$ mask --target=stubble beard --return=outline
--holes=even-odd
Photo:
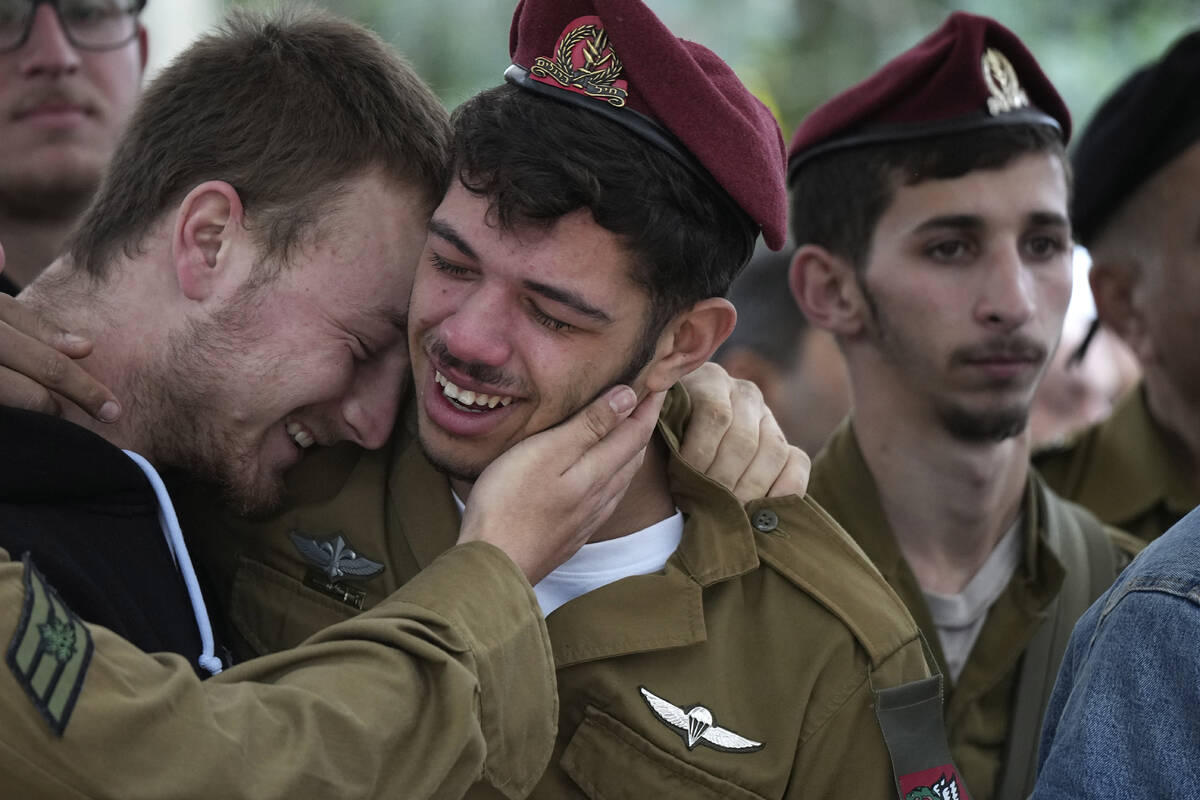
[[[150,429],[149,439],[155,459],[164,466],[180,472],[185,478],[214,488],[225,505],[240,516],[262,517],[281,505],[284,491],[283,480],[259,475],[259,443],[244,441],[232,430],[222,426],[222,417],[213,413],[229,405],[222,389],[229,384],[230,365],[243,361],[255,338],[248,336],[248,313],[252,313],[252,298],[241,297],[209,320],[191,323],[185,329],[169,333],[161,361],[142,371],[132,394],[137,397],[138,418]]]
[[[944,398],[935,398],[934,412],[944,431],[957,441],[968,444],[981,444],[998,443],[1020,435],[1027,427],[1031,402],[1015,403],[1005,407],[982,410],[974,409]],[[874,326],[873,334],[881,354],[899,371],[904,371],[908,365],[919,362],[920,358],[919,347],[895,334],[895,329],[860,276],[859,283],[860,289],[867,303]]]

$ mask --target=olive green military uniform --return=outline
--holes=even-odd
[[[317,633],[303,647],[245,663],[201,683],[185,658],[172,654],[148,655],[101,626],[85,625],[50,592],[37,572],[0,549],[0,639],[7,651],[7,664],[0,667],[0,794],[7,798],[115,798],[122,800],[211,797],[220,799],[457,797],[484,774],[512,797],[524,796],[542,771],[554,740],[554,675],[549,646],[532,591],[511,560],[491,545],[475,543],[455,548],[366,615]],[[60,737],[46,723],[72,704]],[[20,684],[17,671],[28,668],[32,689]]]
[[[1113,554],[1112,574],[1106,576],[1108,583],[1140,547],[1140,542],[1121,532],[1105,528],[1085,511],[1054,496],[1031,469],[1025,496],[1024,523],[1026,538],[1023,558],[1010,584],[992,607],[956,684],[949,685],[945,698],[945,722],[952,755],[974,800],[990,800],[996,796],[1013,713],[1013,699],[1021,658],[1041,625],[1065,578],[1064,564],[1048,544],[1056,520],[1075,520],[1089,537],[1100,537]],[[943,675],[949,675],[937,632],[917,579],[900,552],[880,502],[877,488],[848,420],[838,428],[814,463],[808,491],[840,522],[866,553],[905,602],[933,650]],[[1033,735],[1035,743],[1042,715],[1037,712]],[[1057,661],[1047,677],[1051,683],[1057,671]],[[1027,789],[1017,793],[1022,798],[1028,795]],[[1066,621],[1068,633],[1073,620]]]
[[[1044,448],[1034,455],[1034,463],[1056,493],[1087,508],[1104,522],[1126,531],[1148,542],[1162,534],[1190,510],[1200,504],[1200,487],[1189,484],[1186,477],[1191,471],[1169,445],[1165,434],[1150,416],[1141,384],[1120,400],[1110,418],[1068,438],[1065,443]]]
[[[659,424],[671,451],[669,477],[675,501],[687,517],[682,543],[661,573],[623,579],[570,601],[547,618],[557,668],[561,710],[554,756],[533,797],[742,798],[779,797],[896,797],[896,784],[875,711],[873,690],[913,682],[929,674],[916,626],[897,597],[843,531],[810,499],[797,496],[752,502],[748,507],[681,461],[673,433]],[[459,519],[447,480],[427,463],[413,434],[400,429],[388,449],[351,458],[332,453],[314,478],[313,463],[303,468],[309,491],[322,496],[257,529],[241,527],[248,549],[235,558],[222,546],[217,566],[230,599],[229,614],[243,641],[262,652],[286,647],[326,624],[354,613],[355,596],[346,604],[323,594],[288,531],[325,538],[338,533],[361,555],[387,565],[377,577],[351,583],[367,606],[415,574],[455,540]],[[711,737],[688,743],[688,720],[672,725],[696,705],[711,713]],[[663,419],[674,428],[688,412],[687,396],[677,389],[669,396]],[[493,797],[491,788],[478,785],[469,797]]]

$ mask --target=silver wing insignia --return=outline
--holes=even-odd
[[[288,534],[294,546],[304,560],[324,571],[326,570],[332,561],[332,553],[321,547],[320,543],[315,539],[303,536],[298,531],[290,531]]]
[[[702,732],[701,738],[721,749],[734,752],[750,752],[763,748],[763,743],[750,740],[722,727],[713,726]]]
[[[711,710],[701,705],[694,705],[686,711],[670,702],[652,693],[643,687],[639,687],[639,691],[655,716],[675,729],[683,738],[686,746],[689,751],[702,743],[714,749],[729,752],[752,752],[763,748],[763,743],[751,740],[722,727],[715,725]]]
[[[366,578],[379,574],[385,568],[382,564],[365,557],[356,555],[352,558],[341,558],[336,565],[342,574],[353,577]]]
[[[689,725],[689,719],[686,713],[682,709],[650,692],[645,687],[640,687],[639,690],[645,700],[655,714],[663,721],[677,728],[686,731]]]
[[[361,578],[370,578],[380,573],[385,569],[383,564],[358,554],[340,534],[335,536],[320,540],[302,535],[300,531],[290,531],[289,535],[296,549],[307,562],[315,567],[332,582],[342,577]]]

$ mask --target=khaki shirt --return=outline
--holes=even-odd
[[[1122,399],[1108,419],[1070,437],[1062,444],[1045,447],[1034,455],[1033,460],[1047,482],[1056,493],[1087,508],[1104,522],[1126,531],[1148,542],[1162,534],[1190,510],[1200,504],[1200,488],[1185,480],[1190,470],[1168,444],[1165,434],[1150,416],[1143,387],[1139,385]]]
[[[523,796],[540,774],[552,745],[556,707],[549,646],[532,591],[513,563],[495,547],[478,543],[457,547],[367,614],[317,633],[302,647],[241,664],[202,683],[181,655],[145,653],[104,628],[80,623],[61,607],[46,617],[44,584],[0,549],[0,643],[36,645],[37,625],[19,630],[19,619],[32,591],[42,605],[41,619],[71,619],[77,626],[74,653],[49,701],[60,704],[78,676],[78,693],[61,737],[55,735],[17,678],[13,656],[0,669],[0,795],[24,800],[94,798],[161,800],[165,798],[357,798],[458,797],[483,774],[506,788],[510,797]],[[85,664],[83,643],[90,637],[94,649]],[[51,663],[44,651],[39,664]]]
[[[1046,610],[1059,591],[1064,578],[1064,566],[1047,544],[1047,504],[1064,502],[1050,492],[1031,469],[1025,497],[1025,553],[1011,582],[992,607],[956,684],[951,684],[936,628],[918,582],[900,550],[883,510],[875,483],[848,420],[838,428],[814,462],[808,490],[855,539],[907,605],[924,634],[947,681],[944,718],[952,754],[973,800],[990,800],[995,796],[1007,739],[1020,658],[1045,617]],[[1123,565],[1141,546],[1133,538],[1118,531],[1106,530]],[[1070,507],[1085,527],[1099,532],[1103,527],[1082,508]]]
[[[689,411],[685,395],[677,391],[669,397],[660,430],[671,451],[669,478],[674,499],[687,518],[681,545],[661,573],[624,579],[568,602],[547,619],[557,667],[561,710],[554,756],[533,797],[688,797],[711,798],[812,797],[895,798],[897,788],[874,709],[872,692],[929,675],[916,627],[900,601],[845,533],[809,498],[795,497],[756,501],[743,509],[736,498],[687,466],[679,457],[673,430]],[[236,559],[224,558],[231,619],[244,642],[265,651],[284,647],[354,609],[325,597],[305,581],[310,569],[286,534],[297,529],[326,536],[339,530],[358,552],[387,565],[379,576],[359,583],[367,603],[414,575],[456,539],[459,520],[447,480],[425,461],[411,429],[399,432],[388,450],[341,462],[333,453],[321,471],[328,477],[306,484],[321,497],[257,528],[240,523],[245,549]],[[700,704],[711,712],[712,724],[764,746],[759,749],[726,752],[701,741],[689,749],[685,733],[656,715],[643,689],[685,711]],[[492,796],[490,787],[478,786],[469,796]]]

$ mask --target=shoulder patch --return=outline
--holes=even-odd
[[[70,719],[90,662],[94,646],[89,630],[63,602],[34,565],[27,552],[22,559],[24,566],[24,599],[19,622],[6,654],[6,661],[15,676],[56,736],[62,736]]]

